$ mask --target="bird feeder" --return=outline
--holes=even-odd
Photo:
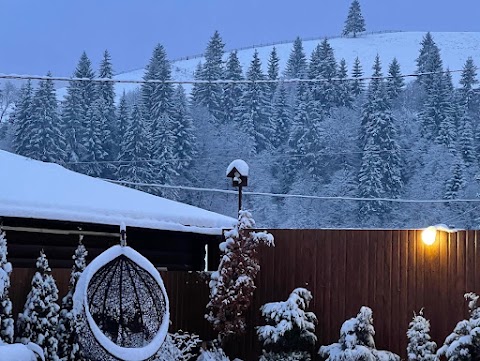
[[[240,211],[242,207],[242,188],[248,185],[248,181],[249,167],[246,162],[240,159],[237,159],[230,163],[227,169],[226,174],[227,177],[232,179],[232,183],[233,187],[238,187],[239,192],[238,209]]]

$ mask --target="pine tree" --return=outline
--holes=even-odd
[[[192,85],[192,89],[190,93],[191,103],[193,105],[199,105],[201,100],[200,99],[200,88],[201,84],[199,83],[195,83]],[[201,77],[203,67],[202,62],[199,62],[196,67],[196,68],[194,72],[194,79],[197,80],[202,80]]]
[[[260,80],[264,80],[265,76],[261,69],[261,61],[256,50],[247,73],[246,79],[252,81],[246,85],[241,102],[241,113],[242,111],[241,126],[242,130],[254,141],[255,147],[253,152],[267,149],[271,146],[272,138],[274,134],[274,129],[268,114],[268,109],[267,88],[264,83],[259,83],[254,81]]]
[[[274,147],[287,149],[290,131],[291,115],[291,109],[287,99],[287,92],[285,87],[283,83],[279,85],[278,91],[278,95],[276,98],[273,109],[272,123],[273,123],[275,131],[275,136],[273,140]]]
[[[32,112],[33,100],[33,88],[30,80],[28,80],[26,84],[22,88],[20,94],[20,98],[16,107],[14,116],[15,126],[15,134],[13,146],[16,153],[28,157],[35,157],[35,154],[32,153],[30,141],[31,141],[31,137],[34,131],[33,126]]]
[[[257,332],[259,340],[263,345],[263,354],[259,361],[288,360],[302,360],[307,361],[312,359],[308,351],[314,346],[317,340],[315,333],[315,327],[318,321],[314,313],[306,311],[313,297],[310,291],[304,288],[296,288],[290,295],[287,301],[267,303],[260,308],[263,317],[265,318],[267,325],[258,327]]]
[[[222,58],[223,56],[225,44],[224,44],[218,31],[215,31],[208,44],[205,53],[205,61],[202,67],[200,75],[200,79],[208,81],[212,81],[224,78],[224,66]],[[196,91],[196,99],[199,105],[204,105],[217,120],[222,120],[222,85],[213,83],[208,83],[206,84],[199,84]]]
[[[58,356],[64,361],[76,361],[80,359],[79,351],[79,347],[76,341],[75,321],[73,313],[73,296],[77,282],[86,266],[86,257],[88,253],[80,240],[73,256],[74,264],[72,268],[71,275],[69,282],[68,291],[66,295],[62,300],[62,304],[59,316],[59,320],[57,330],[57,335],[59,346]]]
[[[404,80],[401,76],[400,65],[397,59],[395,57],[391,63],[389,67],[388,75],[389,77],[386,82],[386,86],[388,95],[391,100],[397,99],[403,89],[404,85]]]
[[[149,137],[143,116],[140,107],[134,103],[132,110],[131,116],[121,143],[119,157],[120,160],[117,172],[117,179],[130,182],[139,183],[145,183],[150,181],[153,177],[151,173],[151,167],[148,161],[150,159],[149,152]]]
[[[464,65],[460,81],[461,86],[460,93],[460,98],[461,104],[467,106],[468,111],[472,111],[472,108],[478,106],[478,96],[474,90],[474,86],[478,83],[477,74],[477,68],[474,63],[472,58],[470,56]]]
[[[285,78],[304,78],[306,75],[307,67],[307,63],[306,58],[303,47],[302,40],[298,36],[293,44],[293,47],[288,59],[285,71]]]
[[[279,76],[279,64],[280,60],[279,58],[275,47],[273,47],[269,57],[268,62],[267,79],[270,80],[278,80]],[[270,100],[273,100],[273,98],[276,92],[277,88],[277,83],[269,83],[269,86]]]
[[[223,93],[223,107],[224,121],[226,124],[230,124],[234,121],[239,121],[239,110],[243,87],[241,84],[233,83],[224,84]],[[225,74],[225,78],[229,80],[243,80],[242,69],[236,51],[232,51],[229,56],[226,65]]]
[[[188,110],[187,104],[187,100],[184,88],[179,84],[175,91],[173,100],[174,108],[172,115],[172,122],[175,135],[174,154],[174,158],[176,162],[177,171],[186,177],[188,176],[193,159],[196,153],[196,140],[193,122]]]
[[[239,211],[238,222],[234,229],[224,233],[226,241],[221,244],[220,249],[223,254],[217,271],[212,273],[209,284],[210,290],[210,301],[207,306],[207,313],[206,318],[219,333],[219,340],[223,341],[230,336],[244,333],[246,329],[245,313],[250,305],[255,287],[255,280],[260,268],[257,255],[259,245],[264,244],[270,246],[274,245],[273,236],[266,232],[254,232],[255,222],[250,212],[246,211]]]
[[[145,121],[149,128],[150,134],[150,139],[149,150],[143,154],[150,154],[150,158],[156,159],[154,163],[150,164],[150,169],[151,181],[162,183],[170,183],[172,178],[178,175],[173,165],[175,138],[172,121],[174,88],[171,83],[166,82],[164,83],[147,83],[143,84],[141,89],[142,95],[142,102],[141,116]],[[144,76],[144,80],[156,80],[167,81],[171,80],[171,65],[167,58],[166,53],[162,45],[157,45],[154,51]],[[142,168],[142,176],[146,175],[146,168]],[[143,149],[143,145],[139,145],[139,148]]]
[[[332,107],[341,103],[339,99],[338,82],[332,81],[332,79],[337,77],[337,66],[333,49],[326,38],[314,51],[311,58],[309,76],[312,79],[319,79],[323,81],[313,83],[312,90],[312,99],[316,106],[317,109],[321,109],[324,113],[328,113]]]
[[[474,132],[471,118],[467,112],[465,108],[463,114],[463,115],[460,121],[461,123],[460,147],[460,151],[466,165],[471,165],[475,162],[476,158],[475,146],[474,137]]]
[[[67,89],[67,94],[63,105],[62,116],[62,122],[65,133],[67,146],[67,159],[71,161],[83,160],[82,145],[81,140],[84,139],[84,134],[86,130],[87,113],[92,106],[97,97],[95,85],[93,82],[81,81],[71,81]],[[84,51],[83,52],[73,75],[76,78],[94,78],[95,75],[92,69],[91,62]]]
[[[365,31],[365,21],[361,12],[360,4],[358,0],[353,0],[350,6],[347,18],[345,22],[344,30],[342,34],[347,36],[352,33],[355,38],[357,34]]]
[[[0,228],[0,347],[2,343],[13,343],[14,329],[14,322],[12,314],[12,303],[9,297],[10,277],[12,270],[12,265],[7,259],[8,252],[7,249],[7,241],[5,233]]]
[[[101,125],[103,145],[105,151],[108,159],[116,159],[119,150],[118,145],[119,133],[118,133],[115,110],[115,95],[114,84],[111,82],[100,82],[97,86],[98,101],[96,103],[99,108],[99,113],[101,121]],[[100,66],[99,73],[99,77],[109,79],[113,78],[113,70],[111,62],[111,58],[109,52],[105,50]]]
[[[454,199],[458,197],[458,193],[462,190],[466,183],[464,176],[464,165],[461,159],[457,159],[457,160],[454,164],[451,173],[451,177],[447,181],[445,185],[445,194],[444,199]]]
[[[34,94],[32,108],[32,133],[30,137],[30,155],[34,158],[42,161],[59,163],[63,163],[66,159],[66,155],[65,151],[66,147],[65,140],[61,127],[60,120],[58,113],[56,96],[53,81],[49,79],[40,81],[38,88]],[[51,73],[47,73],[47,76],[51,77]]]
[[[118,143],[117,147],[119,148],[120,144],[121,144],[121,140],[126,132],[128,126],[129,120],[129,111],[126,96],[124,91],[120,99],[117,112],[117,123],[116,127],[118,135],[117,134],[116,140]]]
[[[57,303],[58,297],[58,290],[55,281],[52,276],[45,253],[41,251],[36,263],[36,272],[32,280],[32,288],[28,295],[23,312],[19,314],[17,323],[18,335],[17,342],[27,343],[32,342],[37,344],[44,349],[45,356],[46,361],[60,361],[58,354],[58,344],[56,331],[58,323],[58,315],[59,307]]]
[[[338,70],[338,76],[337,74],[338,79],[342,79],[338,83],[337,89],[338,91],[337,101],[337,105],[347,107],[351,107],[353,102],[352,85],[351,81],[347,80],[348,78],[348,70],[347,65],[345,59],[341,59]]]
[[[352,71],[352,78],[355,78],[354,79],[352,83],[352,93],[356,96],[358,96],[363,93],[364,87],[363,81],[358,78],[363,78],[363,72],[362,67],[360,61],[358,57],[356,57]]]
[[[414,315],[413,319],[410,323],[407,333],[408,341],[407,351],[408,361],[437,361],[436,350],[436,343],[432,341],[429,333],[430,331],[430,322],[423,317],[423,313],[422,309],[418,315]]]
[[[432,36],[429,31],[424,37],[422,41],[421,46],[420,53],[416,61],[417,63],[417,73],[421,74],[424,73],[435,73],[433,74],[426,74],[419,77],[418,76],[418,80],[425,90],[427,94],[431,93],[434,90],[432,85],[435,79],[439,78],[443,74],[434,74],[443,71],[443,63],[440,56],[440,50],[434,41]]]

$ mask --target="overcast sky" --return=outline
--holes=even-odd
[[[340,34],[351,0],[237,0],[66,0],[0,0],[0,35],[0,73],[45,74],[49,69],[56,75],[70,76],[81,54],[84,49],[94,63],[96,69],[103,50],[107,49],[111,52],[115,71],[120,72],[140,68],[147,63],[154,46],[158,43],[164,44],[171,59],[202,52],[215,29],[219,30],[228,49],[262,43],[293,39],[298,35],[304,38]],[[368,31],[389,30],[420,31],[480,31],[480,0],[360,0]]]

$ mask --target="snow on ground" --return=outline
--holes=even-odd
[[[0,163],[4,171],[0,179],[0,216],[34,218],[118,225],[124,222],[126,226],[220,235],[223,228],[231,228],[237,223],[235,219],[189,205],[177,202],[73,172],[55,164],[46,163],[30,159],[0,150]]]
[[[350,70],[356,57],[358,56],[366,76],[371,75],[371,69],[376,55],[379,54],[384,68],[384,74],[388,70],[387,66],[395,56],[398,60],[403,74],[414,73],[416,69],[416,63],[422,39],[426,32],[394,32],[365,35],[355,38],[345,38],[341,37],[328,39],[334,49],[337,61],[344,57]],[[432,32],[433,37],[440,49],[445,68],[452,70],[461,69],[469,56],[473,57],[477,64],[480,64],[480,32]],[[266,71],[268,58],[271,50],[275,46],[280,60],[280,71],[285,68],[293,43],[286,43],[274,45],[262,46],[238,51],[239,60],[245,72],[251,61],[256,48],[262,61],[264,71]],[[196,66],[203,58],[196,57],[172,62],[172,79],[177,80],[192,80]],[[118,74],[115,79],[129,79],[138,80],[143,77],[144,69]],[[303,43],[304,49],[308,59],[313,49],[324,39],[320,38],[316,40],[310,40]],[[132,91],[138,88],[138,84],[116,84],[117,100],[123,91]],[[57,93],[60,100],[66,93],[66,88],[60,88]],[[453,80],[457,83],[460,77],[460,73],[453,73]],[[184,85],[187,92],[191,89],[191,85]],[[223,58],[228,58],[228,52]]]

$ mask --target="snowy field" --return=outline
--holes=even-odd
[[[356,38],[333,38],[328,40],[334,49],[337,62],[344,57],[350,70],[356,57],[358,56],[366,76],[370,75],[375,56],[379,54],[385,69],[394,57],[398,59],[403,74],[414,73],[421,42],[426,32],[397,32],[393,33],[371,34]],[[440,49],[445,68],[452,70],[461,69],[469,55],[475,59],[480,59],[480,32],[432,32],[433,37]],[[254,50],[258,50],[264,71],[266,72],[268,56],[275,45],[280,61],[280,71],[284,69],[294,42],[247,49],[238,51],[238,57],[245,72],[253,56]],[[204,59],[199,57],[186,60],[172,61],[172,79],[177,80],[193,80],[196,66]],[[129,80],[140,80],[144,73],[144,68],[133,71],[119,74],[114,79]],[[116,84],[115,89],[118,97],[125,91],[132,91],[138,88],[138,84]],[[308,59],[313,49],[324,39],[320,39],[303,42],[304,50]],[[66,88],[61,88],[56,92],[61,99],[66,93]],[[460,73],[453,73],[453,79],[456,84],[460,77]],[[185,89],[189,92],[190,86],[186,85]],[[227,58],[229,53],[227,52],[224,57]],[[148,56],[144,63],[148,62]]]

